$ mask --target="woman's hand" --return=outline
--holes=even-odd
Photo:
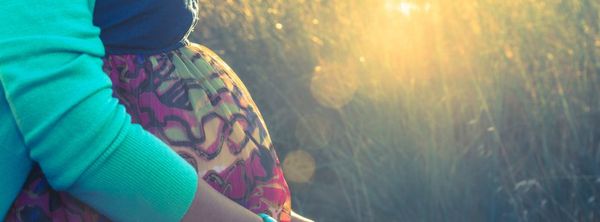
[[[231,200],[212,188],[207,182],[199,178],[197,191],[191,207],[189,208],[182,221],[187,222],[198,221],[233,222],[238,222],[242,221],[247,222],[262,222],[263,220],[257,215]]]
[[[292,218],[291,222],[314,222],[313,220],[306,218],[298,214],[293,211],[292,210],[291,217]]]

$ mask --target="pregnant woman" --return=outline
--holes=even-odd
[[[188,42],[187,37],[196,20],[196,2],[192,0],[152,0],[146,1],[118,0],[78,1],[74,3],[67,1],[28,1],[24,4],[2,0],[2,3],[33,19],[38,18],[37,22],[20,24],[35,29],[37,24],[43,32],[29,35],[41,38],[39,43],[30,44],[32,48],[42,46],[41,50],[31,49],[36,53],[57,52],[76,57],[57,69],[59,74],[49,74],[45,80],[52,81],[61,78],[50,75],[73,74],[71,84],[82,83],[76,87],[50,83],[45,90],[60,86],[75,88],[92,88],[88,95],[75,102],[75,106],[96,95],[92,81],[102,82],[103,77],[95,76],[89,78],[75,77],[77,73],[66,73],[66,67],[85,59],[76,58],[102,55],[93,47],[98,45],[92,35],[97,30],[85,19],[91,17],[93,7],[93,24],[101,29],[100,35],[106,54],[103,58],[102,70],[112,83],[112,93],[125,108],[133,121],[164,142],[196,170],[197,176],[223,195],[256,214],[262,214],[265,221],[270,216],[280,221],[292,221],[290,193],[282,173],[279,161],[260,113],[240,79],[220,58],[207,48]],[[106,169],[105,175],[99,175],[106,181],[116,180],[108,190],[100,183],[90,184],[81,192],[73,192],[77,183],[59,187],[48,174],[60,175],[60,171],[79,164],[67,162],[46,164],[30,155],[32,168],[15,200],[6,215],[6,221],[82,221],[127,220],[127,209],[114,209],[122,203],[133,203],[131,212],[135,212],[135,204],[160,205],[119,196],[125,188],[144,195],[145,187],[119,187],[120,177],[129,177],[128,173],[143,177],[150,171],[163,177],[139,179],[153,183],[153,189],[172,189],[181,178],[169,178],[173,171],[183,167],[176,164],[156,168],[151,158],[143,159],[137,152],[173,162],[178,162],[168,151],[155,149],[169,149],[163,144],[148,146],[142,143],[135,152],[128,153],[122,161],[133,165],[139,171],[117,172],[120,168],[106,165],[116,161],[103,161],[102,156],[86,157],[92,166]],[[41,140],[65,140],[66,147],[82,144],[69,143],[70,138],[79,141],[78,134],[90,134],[82,123],[94,122],[95,117],[102,125],[117,119],[102,119],[103,115],[81,115],[72,120],[67,118],[74,112],[65,111],[58,116],[52,126],[43,129],[49,135],[57,131],[62,134]],[[32,107],[11,107],[9,99],[8,105],[19,129],[20,120],[15,115],[15,109],[28,115]],[[237,208],[226,205],[214,211],[213,218],[232,220],[218,215],[219,210],[226,213],[238,212]],[[50,92],[50,96],[70,98],[70,91],[56,89],[64,95]],[[25,145],[33,152],[36,142],[30,142],[25,131]],[[45,145],[52,149],[61,149],[60,142],[54,141]],[[17,82],[8,82],[10,71],[2,83],[8,89]],[[45,124],[50,123],[40,114],[39,119],[30,124]],[[75,174],[74,181],[84,180],[87,174]],[[6,99],[20,96],[7,89]],[[87,155],[75,151],[89,147],[76,147],[70,155]],[[185,218],[190,218],[195,204],[195,199]],[[162,209],[152,208],[155,212],[147,213],[160,215]],[[10,42],[11,38],[0,38],[0,43]],[[1,34],[13,35],[6,27]],[[40,93],[36,99],[44,100],[46,95]],[[100,145],[89,144],[91,148],[101,149]],[[5,66],[0,62],[0,78]],[[200,189],[202,182],[198,182],[198,192],[208,192]],[[131,220],[142,217],[133,213]],[[219,197],[213,197],[217,208]],[[9,50],[5,54],[20,55]],[[50,35],[42,36],[47,28]],[[9,57],[0,55],[0,61]],[[113,202],[115,206],[102,206]],[[101,91],[102,83],[95,90]],[[32,7],[42,11],[34,12]],[[98,124],[90,124],[91,129]],[[89,70],[76,70],[83,73]],[[98,75],[92,68],[91,73]],[[48,107],[36,107],[42,110]]]

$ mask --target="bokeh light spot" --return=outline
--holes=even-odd
[[[289,153],[285,158],[283,162],[283,169],[286,179],[292,182],[299,183],[306,183],[310,181],[313,176],[315,172],[316,166],[314,158],[308,152],[301,150],[297,150]]]

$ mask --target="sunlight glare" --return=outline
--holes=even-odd
[[[399,12],[408,17],[409,16],[411,15],[413,11],[414,11],[420,8],[416,5],[416,4],[404,1],[399,2],[393,1],[386,1],[385,6],[386,10],[394,12]]]

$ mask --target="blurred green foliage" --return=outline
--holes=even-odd
[[[194,40],[211,48],[221,55],[243,79],[263,113],[282,163],[292,151],[302,150],[310,154],[316,163],[315,173],[307,183],[288,180],[293,193],[294,210],[320,221],[600,221],[600,117],[600,2],[593,0],[434,0],[427,1],[377,0],[200,0],[200,21],[193,35]],[[287,168],[291,175],[298,169]]]

